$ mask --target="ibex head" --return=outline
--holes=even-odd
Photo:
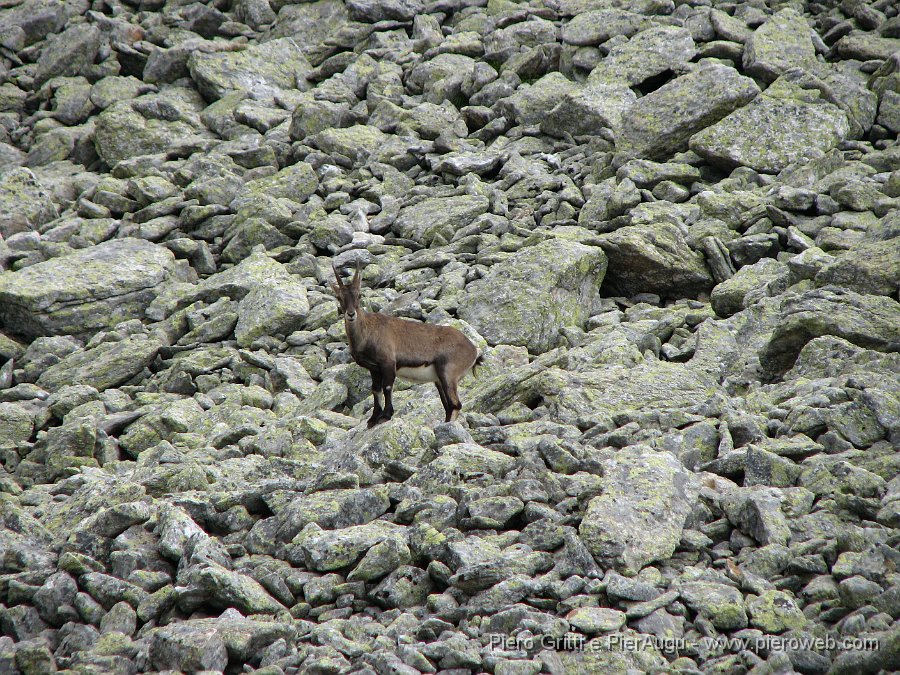
[[[347,321],[352,322],[356,321],[359,315],[359,304],[361,285],[360,267],[357,261],[355,274],[350,284],[345,284],[341,281],[341,277],[336,268],[332,265],[337,284],[332,284],[331,288],[335,295],[339,303],[339,311],[344,314]]]

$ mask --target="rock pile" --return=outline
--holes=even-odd
[[[893,1],[667,0],[233,0],[10,0],[0,10],[0,665],[2,673],[200,671],[299,673],[855,673],[900,670],[900,144],[900,15]],[[461,421],[441,425],[439,397],[429,384],[398,388],[395,420],[368,431],[369,375],[351,362],[330,284],[332,267],[363,267],[364,304],[402,317],[457,325],[485,355],[477,377],[463,380]]]

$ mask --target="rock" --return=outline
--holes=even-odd
[[[7,449],[14,449],[30,439],[34,429],[34,417],[28,410],[14,403],[4,402],[0,404],[0,442],[0,448]]]
[[[340,529],[355,525],[362,525],[372,521],[387,511],[389,502],[386,489],[342,489],[321,491],[292,500],[284,506],[271,506],[276,511],[278,523],[277,536],[280,541],[289,542],[305,527],[310,523],[315,523],[325,529]]]
[[[700,67],[689,73],[673,80],[636,101],[623,115],[621,128],[616,144],[618,164],[624,164],[627,160],[638,157],[649,159],[662,160],[687,147],[689,139],[696,133],[717,122],[736,109],[750,102],[759,92],[758,86],[750,79],[742,76],[734,69],[723,65],[714,64]]]
[[[698,581],[683,584],[680,588],[681,595],[688,607],[712,622],[713,626],[720,631],[740,630],[747,627],[748,619],[741,593],[735,588],[721,583]]]
[[[0,317],[10,329],[25,336],[60,335],[65,334],[86,335],[130,319],[143,317],[146,307],[155,296],[157,287],[168,279],[176,276],[175,258],[168,249],[142,240],[122,239],[109,241],[31,266],[17,272],[0,273]]]
[[[743,54],[743,66],[748,74],[767,83],[772,82],[787,69],[797,67],[810,67],[815,61],[815,49],[811,35],[811,31],[805,19],[795,9],[787,8],[772,15],[768,20],[755,30],[746,42]]]
[[[579,90],[566,93],[558,104],[550,110],[540,123],[542,131],[553,136],[562,137],[567,133],[573,136],[588,135],[598,135],[602,129],[619,129],[623,113],[636,101],[636,96],[629,87],[619,84],[593,83]]]
[[[489,207],[489,200],[482,196],[462,196],[458,197],[439,197],[427,199],[402,209],[391,227],[399,236],[416,241],[429,246],[436,240],[450,241],[457,230],[467,226],[479,216],[487,212]]]
[[[188,622],[180,622],[157,629],[150,640],[149,651],[150,664],[158,670],[177,670],[181,671],[204,670],[224,670],[228,663],[228,655],[224,641],[213,626],[198,626]]]
[[[552,72],[540,78],[531,85],[522,85],[511,95],[498,102],[497,107],[502,115],[521,124],[539,124],[547,113],[557,106],[564,96],[577,92],[581,87],[557,72]]]
[[[757,299],[761,294],[774,295],[784,290],[787,285],[786,275],[788,268],[785,264],[771,258],[764,258],[756,263],[743,267],[731,278],[715,286],[711,294],[710,298],[713,309],[719,316],[728,317],[742,310],[749,304],[748,300]],[[774,285],[775,293],[767,292],[770,285]],[[778,280],[784,280],[784,284],[778,285]]]
[[[723,508],[729,520],[763,545],[774,544],[786,545],[791,537],[787,519],[781,509],[782,493],[778,489],[756,487],[730,491],[723,499]]]
[[[542,353],[554,347],[558,340],[557,331],[560,326],[581,326],[586,319],[594,297],[606,272],[606,257],[601,249],[562,239],[554,238],[522,250],[507,260],[494,266],[485,278],[470,283],[459,307],[460,316],[474,327],[490,344],[504,343],[526,346],[535,353]]]
[[[194,51],[188,59],[188,68],[201,94],[209,101],[216,101],[232,91],[244,91],[257,100],[271,99],[285,90],[305,90],[307,86],[305,76],[312,68],[297,43],[292,38],[278,38],[261,44],[251,45],[240,51],[208,53]]]
[[[234,607],[245,614],[276,614],[286,609],[282,604],[273,598],[259,582],[249,576],[232,571],[218,565],[212,564],[202,568],[192,575],[194,581],[215,607]]]
[[[774,332],[760,352],[760,361],[768,376],[775,377],[790,369],[803,346],[814,338],[826,335],[838,336],[862,347],[885,350],[900,341],[900,308],[895,301],[885,296],[864,295],[830,286],[787,296],[781,307],[779,319]]]
[[[839,286],[863,294],[872,294],[896,296],[900,279],[897,272],[900,268],[900,239],[895,238],[884,241],[862,244],[839,256],[832,262],[823,266],[815,275],[816,286]]]
[[[74,352],[43,372],[38,379],[39,386],[51,392],[56,391],[65,386],[75,384],[84,384],[102,391],[125,383],[152,363],[162,345],[160,341],[142,334],[137,334],[116,342],[104,342],[90,349]]]
[[[596,607],[583,607],[571,611],[566,616],[567,621],[577,630],[588,635],[595,635],[599,633],[608,633],[616,631],[624,626],[626,619],[625,613],[619,610]]]
[[[306,287],[289,277],[273,279],[269,284],[255,286],[239,303],[237,311],[238,318],[233,332],[240,347],[249,347],[255,339],[264,336],[287,335],[300,328],[309,310]]]
[[[582,11],[562,26],[561,37],[564,42],[572,45],[585,46],[599,45],[616,36],[631,37],[647,22],[646,18],[637,13],[615,8]]]
[[[405,539],[405,528],[388,522],[375,520],[369,523],[330,531],[326,531],[314,526],[308,526],[294,539],[294,543],[289,549],[289,557],[301,560],[310,568],[319,571],[330,571],[355,563],[369,549],[376,544],[389,538],[401,540]]]
[[[644,30],[631,37],[631,39],[612,48],[607,56],[592,70],[588,80],[588,84],[622,82],[630,86],[636,86],[667,71],[677,71],[695,55],[696,47],[689,31],[675,26],[659,26]]]
[[[607,283],[615,292],[627,296],[648,292],[666,296],[692,296],[711,289],[713,282],[702,255],[690,249],[681,230],[675,224],[668,222],[657,222],[626,227],[602,236],[601,245],[609,260]]]
[[[403,565],[394,570],[377,585],[370,593],[371,597],[380,605],[389,609],[402,609],[424,605],[426,599],[433,589],[433,585],[427,572],[420,568],[409,565]]]
[[[347,10],[351,20],[374,23],[380,21],[394,20],[399,21],[410,21],[418,14],[424,12],[424,4],[419,0],[349,0],[347,4]]]
[[[759,596],[748,601],[747,606],[751,625],[765,632],[778,634],[788,630],[802,629],[808,621],[789,593],[775,590],[766,590]]]
[[[579,528],[579,535],[600,565],[613,565],[626,574],[634,574],[647,564],[670,556],[678,544],[685,521],[693,506],[698,489],[692,477],[671,453],[654,451],[636,446],[621,450],[612,458],[603,462],[604,474],[601,480],[602,495],[590,500],[586,513]]]
[[[714,125],[694,135],[690,140],[690,149],[709,161],[729,170],[737,166],[746,166],[763,173],[777,173],[803,157],[824,155],[849,134],[849,123],[844,112],[837,107],[823,102],[816,104],[768,95],[762,95]]]
[[[16,233],[32,231],[58,217],[57,209],[52,200],[52,193],[44,187],[32,171],[24,167],[8,168],[0,174],[0,237],[8,238]]]
[[[83,23],[70,26],[61,33],[51,36],[46,42],[38,59],[35,74],[35,83],[38,87],[53,77],[69,77],[86,73],[87,69],[92,65],[100,48],[103,36],[99,27],[93,24]]]

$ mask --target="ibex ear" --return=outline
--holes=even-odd
[[[354,289],[358,291],[360,289],[361,285],[360,263],[357,260],[355,273],[352,281],[352,285]]]
[[[335,264],[332,264],[332,268],[335,275],[336,280],[339,287],[343,287],[344,285],[341,280],[341,277],[338,271],[334,265]]]
[[[334,294],[335,296],[339,296],[340,292],[340,288],[335,284],[330,284],[330,288]]]

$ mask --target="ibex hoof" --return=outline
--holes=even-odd
[[[373,417],[368,420],[367,424],[367,428],[371,429],[372,428],[381,423],[385,422],[390,419],[382,416]]]

